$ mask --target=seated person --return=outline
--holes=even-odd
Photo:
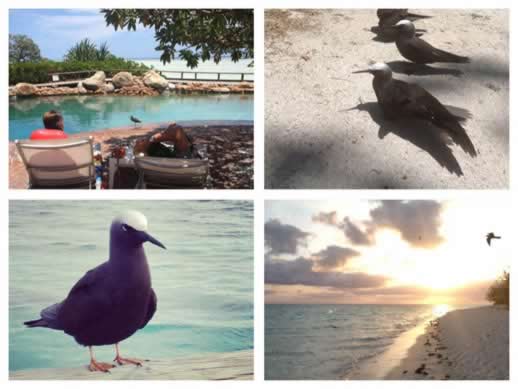
[[[200,158],[192,141],[182,128],[174,123],[173,123],[164,131],[154,134],[151,138],[139,140],[135,146],[134,151],[135,154],[143,153],[155,157],[184,158]],[[173,147],[167,147],[168,143]]]
[[[65,139],[69,137],[67,135],[64,131],[64,123],[63,116],[57,111],[52,110],[47,112],[43,115],[43,119],[44,129],[38,129],[33,131],[30,137],[31,140],[44,140],[61,139]]]

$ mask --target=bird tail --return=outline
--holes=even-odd
[[[460,146],[463,150],[471,156],[474,157],[477,155],[476,149],[468,135],[465,129],[457,121],[454,117],[449,120],[445,121],[441,124],[448,130],[448,133],[453,141],[455,143]]]
[[[427,15],[423,15],[412,13],[407,13],[406,17],[410,19],[408,20],[415,20],[420,19],[431,18],[432,16]]]
[[[48,327],[48,323],[45,321],[46,320],[41,318],[39,319],[33,320],[24,322],[23,324],[29,328],[40,327]]]
[[[441,62],[460,63],[470,63],[470,58],[465,56],[461,56],[447,52],[442,50],[438,50],[440,53]]]

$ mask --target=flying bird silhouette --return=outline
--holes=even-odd
[[[388,65],[384,63],[375,63],[364,70],[356,71],[352,73],[369,73],[374,76],[373,83],[373,88],[384,115],[388,119],[395,119],[409,117],[423,120],[431,123],[443,130],[446,130],[448,136],[466,152],[472,156],[476,156],[476,151],[474,146],[466,132],[459,122],[462,118],[454,115],[436,98],[423,88],[418,85],[405,82],[392,77],[392,71]]]
[[[129,211],[113,220],[110,231],[110,250],[108,260],[85,274],[73,287],[65,299],[42,310],[39,319],[24,322],[27,327],[41,327],[60,330],[73,337],[81,345],[89,347],[90,357],[89,371],[109,372],[115,365],[108,363],[99,362],[94,358],[92,346],[115,345],[116,353],[114,361],[120,365],[127,364],[141,365],[141,360],[121,357],[118,344],[132,335],[138,330],[146,326],[156,312],[157,298],[151,286],[151,276],[143,246],[147,241],[165,249],[164,245],[147,233],[147,218],[137,211]]]
[[[136,128],[137,125],[138,124],[142,123],[140,119],[137,118],[132,115],[131,114],[130,119],[135,125]]]
[[[396,41],[396,45],[401,55],[405,58],[417,64],[442,63],[466,63],[470,61],[468,57],[456,55],[434,47],[422,39],[416,36],[416,32],[414,24],[408,20],[402,20],[394,24],[398,32]]]
[[[501,239],[501,236],[497,236],[492,232],[491,232],[486,235],[486,240],[488,245],[491,246],[491,241],[494,239]]]

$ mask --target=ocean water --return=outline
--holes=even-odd
[[[165,65],[158,59],[133,59],[133,61],[140,62],[147,66],[152,67],[157,70],[180,72],[189,72],[194,71],[200,73],[200,78],[202,77],[206,79],[217,79],[217,75],[207,74],[203,74],[203,72],[213,73],[216,72],[249,73],[254,73],[254,67],[247,66],[254,60],[250,59],[245,59],[234,62],[229,58],[222,58],[222,60],[217,64],[211,60],[204,62],[200,61],[197,67],[192,69],[187,66],[185,61],[176,59]],[[240,74],[231,75],[222,75],[222,78],[230,80],[240,80]],[[254,74],[245,75],[245,80],[250,81],[254,79]],[[184,78],[194,78],[194,74],[184,74]],[[179,74],[168,74],[169,77],[179,77]]]
[[[166,246],[167,251],[146,242],[145,249],[151,271],[153,286],[158,298],[158,310],[146,327],[121,343],[122,355],[153,359],[163,359],[209,353],[253,349],[253,203],[246,201],[150,201],[10,201],[9,207],[9,370],[34,368],[75,367],[88,363],[88,349],[76,344],[73,338],[60,331],[39,328],[25,329],[22,322],[37,318],[41,309],[64,298],[74,284],[84,273],[107,259],[108,251],[109,227],[114,216],[126,209],[137,209],[147,216],[150,233]],[[112,361],[115,347],[94,347],[95,356],[104,361]]]
[[[311,380],[309,379],[328,380],[340,379],[350,375],[365,363],[387,350],[401,334],[436,316],[432,306],[426,305],[265,305],[265,379]]]
[[[22,139],[28,138],[33,130],[43,127],[42,118],[43,114],[50,110],[57,110],[63,113],[66,133],[73,133],[133,125],[129,116],[134,115],[145,123],[153,123],[170,121],[211,120],[253,120],[253,95],[177,95],[173,94],[169,96],[79,96],[41,97],[9,100],[9,140]]]

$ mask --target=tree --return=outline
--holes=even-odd
[[[510,272],[504,271],[503,275],[495,281],[493,283],[490,287],[486,295],[487,300],[495,304],[509,306],[509,294]]]
[[[104,61],[108,59],[115,58],[110,52],[107,43],[103,42],[98,48],[95,43],[91,41],[87,38],[85,38],[70,48],[65,56],[65,61],[78,61],[82,62],[93,61]]]
[[[41,55],[40,50],[36,43],[29,37],[25,35],[17,34],[9,34],[9,63],[32,62],[37,62],[41,60]]]
[[[155,40],[159,43],[155,49],[162,52],[160,59],[165,64],[174,59],[178,51],[180,58],[186,61],[188,66],[192,68],[197,67],[200,59],[204,61],[212,59],[218,64],[224,55],[230,55],[234,63],[242,58],[253,58],[253,9],[101,9],[107,24],[119,29],[136,30],[137,23],[147,27],[155,28]]]

